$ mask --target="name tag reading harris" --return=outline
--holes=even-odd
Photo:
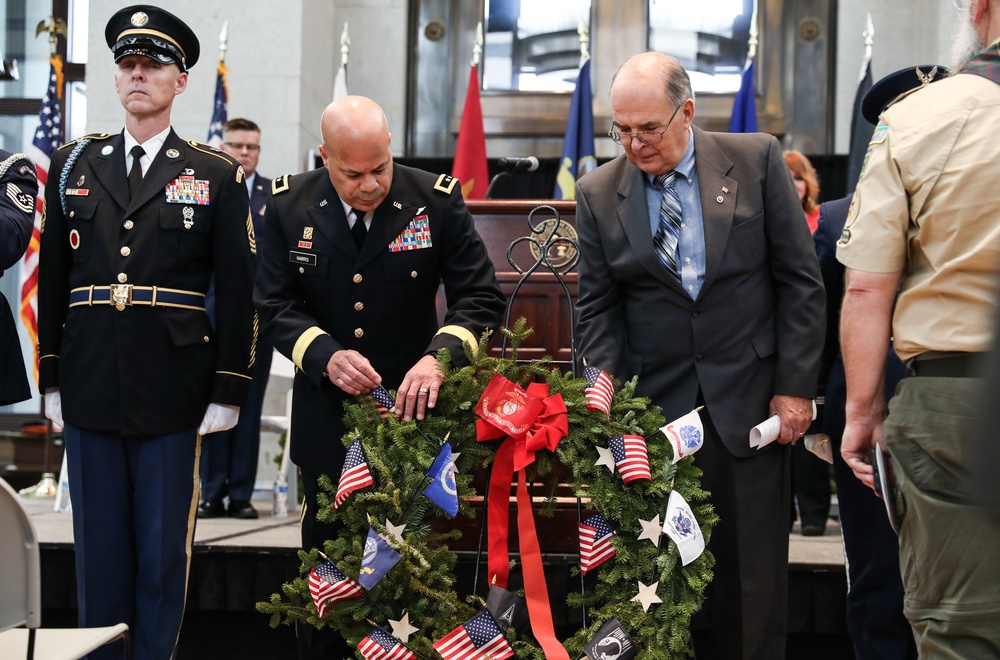
[[[316,254],[313,254],[295,251],[290,251],[289,256],[289,260],[291,263],[302,264],[312,266],[317,266],[317,258]]]

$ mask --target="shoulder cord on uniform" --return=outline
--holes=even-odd
[[[31,162],[27,155],[23,153],[14,153],[0,164],[0,179],[4,176],[12,165],[19,160],[27,160]]]
[[[60,203],[64,214],[68,213],[66,203],[66,183],[69,175],[83,150],[93,141],[89,138],[82,138],[76,144],[67,159],[61,172],[59,177],[58,188]]]

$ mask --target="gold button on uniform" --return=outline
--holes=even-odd
[[[357,311],[363,311],[364,307],[363,303],[359,301],[354,304],[354,309]]]
[[[210,343],[210,337],[208,336],[204,336],[203,339],[205,343]]]
[[[118,274],[117,278],[119,283],[126,283],[128,278],[126,274],[123,272]]]
[[[364,333],[363,329],[359,328],[356,328],[354,332],[356,338],[360,338],[359,339],[363,337]]]
[[[75,211],[70,211],[69,216],[71,218],[75,217]]]
[[[304,267],[299,267],[299,272],[300,274],[304,274],[305,270],[304,271]]]
[[[354,283],[358,284],[362,282],[363,278],[361,274],[355,274],[352,279]]]
[[[121,255],[126,257],[130,255],[131,251],[129,247],[127,246],[123,246],[120,251]]]
[[[123,225],[126,230],[131,230],[134,226],[134,222],[131,220],[126,220]]]
[[[411,271],[411,275],[410,273],[411,278],[417,278],[418,276],[418,275],[417,271]]]

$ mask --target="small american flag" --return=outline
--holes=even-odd
[[[610,438],[607,442],[625,484],[637,479],[645,479],[651,481],[651,476],[645,439],[641,436],[635,435],[626,435]]]
[[[335,497],[334,508],[338,508],[348,497],[354,491],[374,484],[374,482],[362,450],[360,439],[355,439],[348,449]]]
[[[358,648],[365,660],[416,660],[418,655],[394,637],[377,626],[359,643]]]
[[[484,609],[433,644],[433,648],[446,660],[478,660],[482,658],[490,658],[494,660],[501,660],[514,656],[514,651],[487,610]]]
[[[309,578],[309,586],[313,601],[317,608],[319,618],[323,617],[329,604],[342,600],[348,600],[361,596],[363,592],[361,587],[339,570],[331,560],[325,560],[321,565],[311,570]]]
[[[376,407],[382,419],[385,420],[394,416],[391,411],[395,404],[395,400],[389,392],[381,384],[371,390],[371,395],[376,403]]]
[[[593,366],[587,366],[584,370],[584,375],[589,385],[583,390],[588,402],[586,407],[591,410],[603,412],[607,415],[610,415],[611,402],[614,395],[614,387],[611,378],[605,371]]]
[[[611,541],[616,533],[607,520],[599,513],[579,523],[581,571],[584,574],[616,555],[616,550]]]

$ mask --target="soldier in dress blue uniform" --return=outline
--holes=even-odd
[[[173,98],[186,89],[188,70],[199,59],[197,36],[179,18],[155,6],[137,5],[117,11],[108,22],[104,35],[118,66],[114,83],[126,113],[123,133],[91,135],[59,148],[52,156],[40,255],[39,310],[40,383],[49,417],[64,427],[72,496],[80,626],[128,623],[133,634],[135,659],[165,660],[174,654],[182,619],[198,495],[197,469],[201,435],[234,426],[250,383],[256,330],[252,299],[254,238],[242,167],[231,157],[206,145],[180,139],[169,126]],[[217,279],[214,331],[203,306],[212,273],[225,273]]]
[[[37,178],[34,166],[25,154],[14,154],[0,149],[0,273],[14,266],[24,254],[32,236],[35,201],[37,194]],[[0,294],[0,406],[27,400],[32,395],[26,375],[16,327],[9,304],[4,296]]]
[[[370,99],[350,95],[334,102],[323,112],[321,156],[326,167],[295,176],[280,176],[272,182],[272,202],[261,240],[261,266],[255,290],[255,302],[274,346],[297,365],[293,388],[291,459],[301,468],[305,500],[302,521],[303,548],[322,547],[324,540],[335,537],[336,527],[316,521],[318,478],[322,473],[337,478],[347,450],[339,440],[344,433],[343,404],[353,396],[368,393],[378,384],[397,391],[395,411],[405,420],[420,419],[434,406],[443,377],[434,358],[440,348],[447,348],[456,367],[467,363],[462,344],[475,346],[484,330],[496,330],[506,304],[491,263],[462,196],[457,180],[392,163],[389,131],[382,109]],[[300,657],[341,657],[327,633],[300,628]],[[443,281],[448,310],[439,328],[435,297]]]
[[[202,498],[197,514],[199,518],[231,517],[243,519],[255,519],[259,515],[250,501],[253,493],[257,470],[262,409],[271,363],[273,347],[263,336],[258,336],[256,358],[252,372],[253,380],[239,421],[235,427],[211,435],[203,439],[203,450],[201,462]],[[255,234],[262,234],[271,180],[259,174],[257,167],[260,155],[261,128],[254,122],[244,118],[233,118],[223,124],[221,149],[240,162],[244,170]],[[207,304],[210,317],[214,316],[214,289],[210,289]],[[259,254],[254,265],[259,267]],[[224,500],[227,496],[229,500],[227,508]]]

